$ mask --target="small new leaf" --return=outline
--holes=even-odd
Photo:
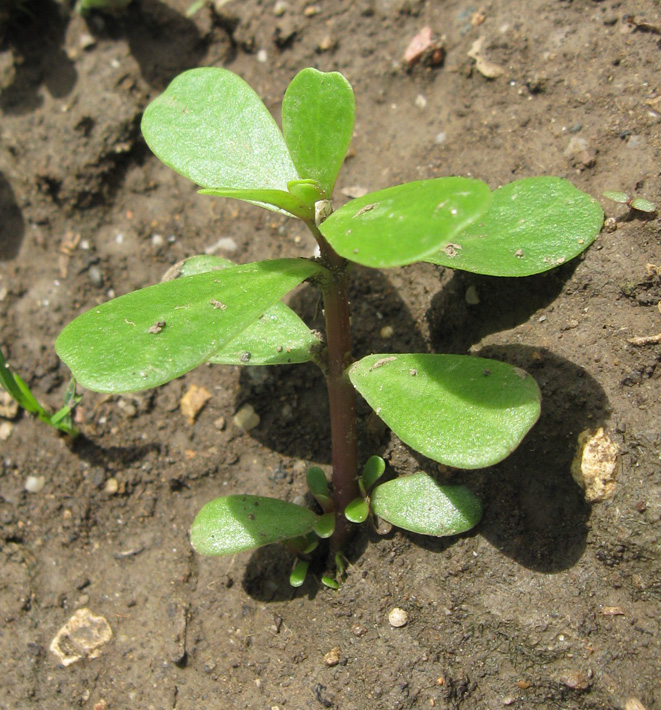
[[[350,522],[359,524],[364,522],[367,518],[369,514],[369,504],[362,498],[360,497],[355,499],[347,505],[344,512],[345,516]]]
[[[325,514],[318,519],[313,529],[320,538],[328,538],[333,534],[335,526],[335,516],[333,512]]]
[[[295,565],[290,575],[290,585],[295,588],[302,586],[306,578],[309,565],[309,561],[298,560]]]
[[[344,76],[336,72],[324,73],[312,68],[306,68],[298,73],[287,88],[282,105],[282,121],[284,137],[297,170],[301,177],[317,180],[325,194],[325,198],[330,199],[336,179],[341,168],[352,137],[355,114],[355,99],[351,86]]]
[[[313,495],[316,496],[320,495],[326,497],[330,496],[328,481],[324,472],[319,466],[311,466],[307,471],[306,477],[308,486]]]
[[[362,482],[366,492],[369,493],[371,489],[379,478],[384,474],[386,466],[384,459],[375,455],[369,458],[365,464],[361,476]]]

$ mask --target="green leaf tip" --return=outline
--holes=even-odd
[[[315,533],[322,539],[329,538],[333,534],[335,527],[335,515],[333,512],[329,512],[320,517],[315,524],[314,529]]]
[[[328,497],[330,494],[328,481],[324,472],[319,466],[310,466],[307,471],[306,478],[308,486],[313,495],[320,495]]]
[[[412,475],[398,478],[380,485],[374,489],[371,500],[372,509],[381,518],[398,527],[412,532],[439,537],[458,534],[471,529],[478,523],[482,515],[482,505],[479,499],[466,487],[459,485],[441,485],[426,473],[420,472]]]
[[[200,510],[193,523],[190,535],[193,548],[202,555],[213,556],[232,554],[304,535],[313,530],[319,519],[313,511],[298,505],[277,499],[251,495],[230,495],[210,501]]]
[[[324,191],[326,199],[330,198],[352,137],[355,117],[355,99],[351,86],[344,76],[336,72],[326,73],[307,67],[298,73],[287,88],[282,105],[282,121],[284,137],[297,170],[301,177],[316,180]]]
[[[369,514],[369,504],[362,498],[356,498],[347,505],[344,512],[345,516],[350,522],[358,524],[363,523],[367,518]]]
[[[541,394],[533,378],[521,369],[505,363],[472,356],[423,354],[376,355],[364,357],[348,369],[350,380],[379,416],[402,441],[429,458],[456,468],[475,469],[493,465],[505,458],[515,449],[539,417]]]
[[[446,240],[435,253],[426,257],[425,261],[451,268],[492,276],[519,277],[541,273],[558,266],[576,257],[592,243],[600,231],[603,223],[603,211],[597,201],[566,180],[554,177],[534,177],[515,181],[497,189],[493,194],[493,200],[487,211],[476,221],[461,232]]]
[[[323,585],[335,591],[339,590],[340,585],[338,581],[334,578],[328,575],[325,575],[320,578]]]
[[[385,471],[386,465],[384,459],[379,456],[373,455],[367,461],[364,466],[361,476],[362,482],[366,492],[368,493],[374,485],[378,479],[382,476]]]
[[[290,585],[295,588],[301,587],[305,581],[309,566],[309,562],[304,560],[298,560],[295,565],[290,575]]]
[[[374,268],[387,268],[406,265],[423,259],[437,250],[443,243],[453,239],[456,234],[476,220],[484,213],[492,199],[490,189],[484,182],[464,177],[450,177],[417,181],[387,188],[353,200],[338,209],[320,225],[320,230],[336,252],[350,261]]]

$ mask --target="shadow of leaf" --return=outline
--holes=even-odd
[[[21,9],[19,2],[13,10],[9,21],[11,26],[6,38],[6,43],[13,51],[15,58],[13,81],[0,92],[0,108],[4,113],[21,115],[33,111],[42,105],[43,100],[39,93],[43,85],[54,98],[62,98],[70,94],[78,80],[74,63],[68,57],[64,49],[65,35],[69,17],[62,5],[52,0],[34,0]]]
[[[13,260],[18,254],[22,243],[25,230],[25,223],[20,209],[17,203],[12,187],[4,175],[0,172],[0,213],[2,217],[0,224],[0,261]]]

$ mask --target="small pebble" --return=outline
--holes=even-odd
[[[165,244],[165,240],[163,236],[159,234],[154,234],[151,238],[152,245],[155,249],[159,249],[160,248]]]
[[[447,138],[447,134],[444,132],[440,132],[436,135],[435,139],[435,143],[438,145],[445,143]]]
[[[418,94],[415,100],[415,104],[417,108],[423,109],[425,108],[427,104],[427,100],[424,95],[420,94]]]
[[[117,493],[119,489],[119,484],[117,479],[111,476],[106,482],[104,487],[104,491],[109,495],[113,495]]]
[[[614,233],[617,229],[617,220],[613,217],[608,217],[604,223],[604,231],[608,233]]]
[[[476,305],[480,303],[479,295],[475,286],[471,284],[466,291],[465,296],[466,303],[470,305]]]
[[[19,405],[8,392],[0,389],[0,417],[7,419],[14,419],[18,413]]]
[[[278,0],[275,4],[273,11],[274,15],[278,17],[282,16],[288,9],[290,5],[286,1],[282,0]]]
[[[45,484],[45,478],[42,476],[37,477],[33,476],[30,476],[26,479],[24,487],[27,492],[32,493],[36,493],[40,492],[43,488]]]
[[[392,337],[394,333],[394,330],[392,326],[388,325],[386,325],[381,329],[380,333],[380,337],[384,339],[388,339]]]
[[[226,422],[225,417],[221,416],[214,421],[214,426],[217,430],[222,431],[224,430],[226,426]]]
[[[335,647],[324,655],[324,663],[329,667],[333,667],[339,664],[341,657],[341,651],[339,647]]]
[[[366,627],[357,623],[352,625],[351,630],[355,637],[359,638],[365,635],[368,631]]]
[[[260,417],[255,411],[252,405],[247,404],[242,407],[239,410],[235,415],[233,420],[236,427],[244,431],[249,431],[257,427],[260,422]]]
[[[396,628],[404,627],[408,622],[408,613],[404,610],[398,607],[394,607],[390,612],[388,617],[390,625]]]
[[[82,32],[79,39],[80,46],[83,50],[92,49],[96,44],[96,39],[90,34],[86,32]]]
[[[14,426],[11,422],[6,421],[2,421],[0,424],[0,441],[6,441],[10,437],[13,430]]]
[[[266,63],[268,60],[268,54],[266,50],[265,49],[261,49],[257,51],[256,57],[257,61],[261,63]]]
[[[205,251],[206,254],[213,254],[218,251],[233,252],[237,250],[237,244],[233,238],[229,237],[221,237],[212,245],[206,248]]]
[[[95,266],[91,266],[89,269],[89,276],[90,280],[95,287],[99,288],[103,286],[104,279],[102,273],[99,268]]]

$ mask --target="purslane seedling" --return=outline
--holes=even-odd
[[[617,203],[627,205],[630,209],[648,214],[652,214],[656,211],[656,207],[652,202],[640,197],[631,196],[626,193],[617,191],[606,191],[602,194],[608,199]]]
[[[41,421],[61,431],[74,439],[79,433],[73,422],[72,412],[82,397],[76,394],[76,385],[74,380],[72,379],[65,393],[64,400],[64,406],[54,413],[49,412],[47,408],[40,404],[25,381],[18,375],[10,370],[2,351],[0,349],[0,386],[15,400],[17,404],[28,412],[38,417]]]
[[[459,176],[422,180],[376,191],[333,210],[333,190],[354,130],[355,102],[351,86],[341,74],[304,69],[291,81],[282,103],[282,132],[256,93],[238,76],[221,68],[199,68],[182,73],[145,111],[141,129],[150,148],[163,162],[199,186],[202,194],[240,199],[304,221],[319,245],[318,259],[282,258],[236,266],[207,256],[186,261],[176,278],[120,297],[87,311],[67,326],[57,339],[56,350],[83,386],[100,392],[123,393],[159,386],[207,362],[250,366],[312,361],[322,369],[327,382],[331,424],[332,478],[330,485],[321,469],[311,467],[307,482],[318,504],[317,511],[274,498],[234,494],[209,501],[199,512],[190,530],[193,547],[204,555],[227,555],[282,540],[299,555],[290,580],[295,587],[303,583],[310,554],[320,539],[329,538],[332,573],[321,580],[334,587],[346,564],[342,553],[355,526],[374,514],[400,528],[435,536],[452,535],[471,529],[481,517],[482,504],[466,486],[441,484],[424,471],[380,483],[386,463],[375,455],[359,466],[356,427],[356,391],[403,442],[430,459],[459,469],[478,469],[497,464],[516,448],[540,414],[540,391],[531,376],[515,366],[477,357],[440,354],[373,354],[356,361],[352,359],[348,292],[353,265],[387,270],[421,261],[493,276],[526,276],[543,272],[579,255],[595,239],[604,219],[599,203],[565,180],[553,177],[523,178],[492,191],[484,182]],[[322,294],[326,328],[322,343],[280,299],[306,279]]]

